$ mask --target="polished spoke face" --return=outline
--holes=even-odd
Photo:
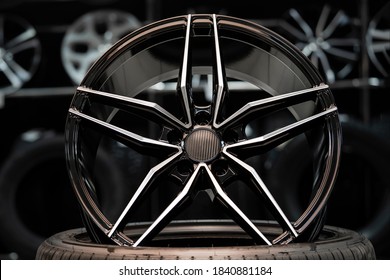
[[[358,61],[359,57],[358,53],[359,49],[359,38],[355,37],[353,25],[348,16],[342,11],[333,11],[330,6],[325,5],[321,11],[316,24],[311,24],[304,19],[305,15],[295,9],[291,9],[288,13],[288,18],[281,22],[281,26],[285,31],[302,51],[307,56],[311,59],[312,63],[323,72],[329,83],[333,83],[338,79],[345,78],[351,71],[354,64]]]
[[[323,123],[325,118],[333,114],[337,111],[337,107],[332,107],[322,112],[309,117],[287,126],[281,128],[260,137],[244,141],[226,146],[225,149],[227,151],[245,158],[258,153],[264,153],[289,140],[298,135],[315,127],[319,123]]]
[[[213,15],[214,49],[215,63],[213,64],[214,80],[214,96],[213,101],[214,103],[213,114],[212,118],[214,127],[218,126],[218,119],[221,114],[222,106],[226,95],[228,90],[226,78],[223,67],[223,61],[221,57],[221,53],[219,39],[217,23],[216,15]]]
[[[217,128],[222,129],[231,128],[240,124],[249,122],[249,120],[255,119],[257,115],[263,116],[271,112],[275,112],[281,109],[307,101],[314,100],[321,91],[329,88],[329,85],[321,85],[310,89],[302,90],[263,99],[251,102],[247,104],[237,111],[230,116],[220,124],[215,125]]]
[[[149,195],[149,190],[155,180],[175,163],[175,161],[182,152],[180,151],[175,154],[151,169],[138,188],[114,225],[107,236],[112,237],[113,235],[118,229],[121,225],[121,229],[123,229],[123,219],[137,206],[137,202],[140,202],[145,196]],[[135,246],[141,242],[142,242],[142,239],[139,239],[136,244],[131,244]]]
[[[190,41],[191,29],[191,15],[188,15],[187,21],[187,25],[185,37],[185,41],[183,57],[183,61],[181,66],[179,79],[178,82],[178,87],[179,95],[181,99],[185,114],[187,122],[187,128],[192,127],[193,123],[192,119],[193,113],[192,95],[191,97],[192,89],[192,76],[190,54],[191,56],[191,51],[190,47],[191,47]]]
[[[152,120],[159,124],[166,125],[173,127],[179,130],[185,130],[189,128],[189,125],[184,123],[178,119],[170,113],[156,103],[123,96],[101,91],[92,90],[85,87],[78,87],[77,89],[78,93],[84,94],[88,94],[89,100],[98,102],[107,105],[129,112],[131,112],[138,115],[142,115],[144,118]]]
[[[238,224],[242,226],[243,229],[257,241],[261,244],[263,242],[268,245],[273,245],[265,236],[253,223],[241,210],[230,198],[223,190],[215,177],[209,169],[205,164],[203,164],[208,176],[212,183],[214,188],[215,195],[222,205],[228,209],[232,216],[234,220],[236,220]]]
[[[69,109],[70,117],[75,116],[86,122],[86,125],[92,126],[97,130],[101,131],[105,134],[114,139],[122,143],[143,154],[160,155],[168,155],[174,152],[179,150],[178,146],[173,145],[152,139],[147,138],[121,128],[111,124],[92,117],[82,113],[74,109]]]
[[[107,236],[117,243],[135,247],[147,245],[186,207],[190,207],[200,192],[206,191],[213,203],[219,204],[227,215],[233,220],[258,244],[270,245],[290,242],[298,237],[302,229],[290,220],[272,193],[272,189],[250,158],[265,155],[270,151],[300,135],[313,131],[329,129],[327,120],[337,114],[337,108],[329,100],[330,94],[329,85],[321,84],[307,88],[301,85],[301,89],[279,94],[268,94],[265,90],[255,91],[262,96],[253,100],[252,95],[237,106],[228,107],[228,85],[234,85],[227,80],[231,78],[236,82],[236,77],[228,77],[224,59],[223,47],[219,18],[215,15],[201,17],[188,15],[184,24],[184,39],[183,58],[177,65],[177,87],[173,91],[179,100],[178,109],[183,115],[174,114],[166,104],[161,105],[151,96],[136,96],[132,97],[111,92],[93,89],[86,86],[78,86],[73,106],[69,109],[69,117],[79,130],[86,128],[121,143],[130,150],[135,151],[143,157],[152,157],[154,163],[133,190],[121,208],[105,227]],[[175,184],[177,195],[169,200],[150,225],[135,241],[124,236],[123,230],[147,198],[156,190],[165,191],[167,178]],[[272,239],[261,232],[243,207],[229,191],[237,186],[249,189],[278,223],[283,232],[281,236]],[[212,60],[204,68],[206,73],[198,74],[199,68],[194,71],[193,50],[194,42],[200,34],[209,36],[209,42],[212,49]],[[270,116],[276,116],[281,112],[287,112],[295,120],[286,125],[281,125],[261,135],[247,133],[246,129],[254,123],[261,122]],[[212,85],[204,90],[204,96],[211,95],[206,98],[195,96],[193,91],[197,76],[204,75],[213,80]],[[136,132],[137,125],[132,126],[138,119],[152,123],[161,131],[155,131],[146,137]],[[302,31],[296,29],[295,33],[300,36],[314,36],[314,33],[297,12],[292,12],[292,16],[301,24]],[[315,31],[324,30],[331,33],[332,27],[327,26],[329,10],[325,10]],[[295,109],[302,105],[307,106],[303,114],[296,114]],[[337,16],[330,24],[339,23],[343,17]],[[195,33],[196,26],[203,26],[201,32]],[[102,140],[90,140],[94,143]],[[83,145],[89,143],[80,141]],[[136,120],[129,120],[134,116]]]
[[[237,165],[237,169],[245,176],[247,176],[247,181],[249,185],[253,185],[253,189],[263,198],[268,208],[275,218],[277,220],[284,230],[290,231],[290,238],[295,238],[299,236],[293,226],[284,213],[274,198],[271,193],[262,180],[254,168],[242,161],[228,152],[227,151],[227,146],[224,151],[224,155],[225,155]]]
[[[14,92],[20,88],[31,79],[40,60],[40,43],[38,39],[36,30],[30,25],[21,19],[4,16],[0,16],[0,75],[5,77],[0,85],[0,92],[6,94]],[[19,29],[18,33],[14,32]]]
[[[336,113],[338,108],[332,107],[322,112],[296,122],[292,124],[273,131],[262,136],[247,140],[245,140],[232,144],[226,145],[223,150],[223,154],[232,162],[233,169],[244,176],[248,185],[249,186],[262,197],[269,210],[285,231],[286,230],[289,234],[289,238],[295,238],[299,236],[297,232],[262,180],[260,176],[253,167],[241,160],[254,155],[263,154],[281,144],[286,142],[296,136],[324,123],[326,118]]]
[[[183,189],[178,195],[170,204],[160,215],[154,222],[133,245],[135,247],[145,241],[150,240],[160,231],[166,226],[179,211],[183,205],[191,196],[191,192],[194,188],[195,182],[199,175],[202,166],[203,165],[199,164],[186,184]]]

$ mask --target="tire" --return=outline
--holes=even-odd
[[[79,228],[58,233],[49,238],[42,243],[37,252],[36,259],[40,260],[91,259],[104,259],[108,260],[121,259],[174,260],[178,259],[185,260],[201,259],[230,260],[262,259],[275,260],[305,260],[309,259],[328,260],[339,260],[376,259],[375,253],[372,245],[367,238],[351,230],[329,226],[325,226],[317,242],[269,246],[253,244],[251,239],[235,224],[223,221],[206,221],[194,223],[195,222],[174,222],[166,228],[152,246],[132,248],[115,245],[106,245],[92,243],[84,228]],[[267,235],[277,235],[279,231],[275,224],[267,222],[256,223]],[[148,224],[129,224],[126,228],[126,232],[134,235],[142,234]],[[239,246],[232,246],[235,242]],[[194,241],[198,246],[193,246]]]
[[[27,259],[33,259],[40,244],[44,239],[60,230],[81,225],[80,219],[74,219],[79,211],[79,207],[72,195],[70,184],[66,182],[67,176],[65,167],[64,140],[63,135],[58,135],[45,132],[42,137],[33,142],[17,141],[14,149],[6,160],[0,172],[0,220],[2,227],[0,237],[7,249],[18,254],[18,258]],[[47,219],[54,213],[58,213],[61,218],[48,224]],[[61,201],[55,203],[49,202],[54,196],[61,197]],[[42,191],[48,187],[53,190],[45,195]],[[63,216],[61,212],[67,209],[69,216]],[[43,177],[42,172],[47,173]]]
[[[19,259],[34,259],[39,245],[47,238],[57,232],[71,228],[78,227],[83,225],[80,215],[80,208],[74,195],[66,170],[64,143],[64,136],[50,131],[43,131],[38,139],[30,142],[22,139],[16,141],[13,149],[0,171],[0,223],[2,227],[0,238],[6,249],[17,254]],[[106,155],[102,154],[97,163],[99,170],[104,170],[113,174],[113,178],[108,178],[102,171],[97,182],[101,184],[107,184],[115,180],[115,186],[122,188],[124,183],[115,171],[117,165]],[[107,202],[110,206],[118,198],[114,196]]]
[[[342,121],[343,140],[340,169],[334,191],[327,204],[327,213],[325,222],[330,225],[347,227],[364,235],[372,242],[378,258],[383,258],[387,259],[390,246],[388,236],[390,232],[390,206],[388,202],[390,197],[390,180],[388,174],[390,163],[390,144],[379,136],[387,130],[371,129],[356,120]],[[309,163],[302,150],[305,144],[301,141],[290,142],[290,153],[285,153],[274,161],[271,168],[276,174],[285,169],[285,176],[278,178],[277,191],[285,193],[283,186],[290,185],[291,194],[281,203],[290,215],[296,216],[302,208],[298,195],[308,191],[309,186],[304,186],[303,179],[310,171]],[[301,164],[292,167],[288,164],[293,158]],[[367,191],[364,176],[370,176],[370,184]]]

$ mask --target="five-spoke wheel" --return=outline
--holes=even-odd
[[[205,192],[213,203],[220,207],[220,217],[233,219],[257,244],[282,244],[297,240],[310,240],[317,236],[322,226],[321,214],[333,187],[338,168],[340,148],[340,128],[337,110],[331,92],[309,60],[290,43],[272,31],[248,21],[221,15],[187,15],[162,20],[139,29],[119,41],[96,62],[78,87],[70,107],[66,127],[66,155],[72,184],[88,221],[87,225],[95,241],[100,232],[119,245],[136,246],[148,244],[166,225],[196,204],[199,193]],[[293,217],[286,213],[272,192],[272,179],[263,167],[274,151],[295,137],[304,137],[311,154],[312,175],[307,178],[312,186],[312,192],[304,197],[307,207],[299,216]],[[127,159],[120,172],[136,174],[128,177],[128,196],[111,206],[101,205],[103,191],[95,184],[94,163],[96,156],[102,151],[113,156],[114,160]],[[281,228],[281,234],[272,240],[266,237],[252,221],[258,217],[276,220]],[[139,221],[136,217],[152,221],[146,230],[135,239],[125,234],[124,229],[129,222]],[[258,201],[254,206],[255,211],[247,211],[248,198],[254,198]],[[154,213],[145,213],[146,209],[154,209]],[[112,185],[99,186],[110,190]],[[259,215],[265,207],[267,213]],[[192,209],[196,216],[198,209]]]

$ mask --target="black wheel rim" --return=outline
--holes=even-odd
[[[337,110],[330,90],[307,58],[292,45],[273,32],[253,23],[236,18],[218,15],[187,15],[163,20],[146,26],[132,33],[117,43],[96,62],[77,89],[70,108],[66,126],[66,153],[70,177],[79,200],[84,210],[101,231],[119,245],[140,246],[153,239],[163,228],[192,203],[200,191],[206,191],[212,201],[221,206],[224,213],[244,229],[257,243],[270,245],[290,242],[302,234],[314,220],[326,203],[337,173],[340,149],[340,129]],[[272,181],[261,172],[262,159],[256,160],[258,155],[272,156],[272,150],[299,135],[304,135],[313,153],[313,192],[306,209],[296,221],[291,221],[279,206],[271,191]],[[138,161],[138,157],[151,157],[148,167],[137,182],[135,176],[129,179],[129,196],[116,205],[120,210],[114,215],[109,214],[100,204],[102,200],[94,185],[93,167],[94,159],[101,149],[112,149],[116,150],[128,150],[131,158],[125,169],[142,173],[143,163]],[[162,208],[148,229],[136,241],[123,234],[124,226],[134,218],[136,209],[157,189],[166,188],[172,182],[178,190]],[[237,185],[250,191],[260,199],[284,232],[273,240],[267,239],[252,222],[250,213],[246,213],[227,189]],[[290,116],[275,128],[273,121],[285,115]],[[168,98],[168,102],[161,102],[162,97]],[[202,88],[200,95],[196,85]]]

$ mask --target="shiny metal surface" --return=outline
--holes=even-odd
[[[0,14],[0,95],[10,94],[17,91],[32,78],[41,60],[41,45],[35,28],[28,22],[21,17],[5,14]]]
[[[222,219],[226,215],[237,223],[259,244],[282,244],[291,242],[305,233],[324,207],[333,187],[339,163],[340,143],[340,129],[337,109],[330,91],[311,62],[287,41],[272,31],[251,22],[227,16],[196,14],[165,19],[138,29],[115,44],[94,64],[77,89],[70,107],[66,127],[66,153],[69,172],[74,189],[85,212],[101,231],[119,245],[142,246],[155,238],[164,227],[193,206],[202,192],[206,191],[211,203],[221,206],[223,210],[217,213]],[[298,217],[292,217],[283,211],[272,191],[272,182],[263,166],[273,153],[295,137],[305,137],[312,154],[313,175],[307,178],[312,184],[312,194],[308,194],[307,209]],[[113,159],[127,158],[122,171],[128,183],[128,196],[108,210],[101,205],[100,188],[110,188],[110,186],[97,186],[94,182],[94,158],[103,150],[112,155]],[[246,209],[247,199],[242,200],[231,192],[244,193],[248,190],[251,198],[258,198],[259,214],[261,206],[267,209],[267,217],[278,222],[283,233],[273,240],[268,240],[251,221],[255,218]],[[122,232],[126,224],[139,218],[142,205],[158,209],[158,215],[142,216],[141,220],[152,220],[150,227],[136,239],[131,239]],[[207,79],[201,88],[196,87],[197,79]],[[157,90],[169,84],[177,84],[175,88]],[[135,170],[138,175],[126,177],[130,170]],[[195,209],[195,216],[203,209]],[[231,88],[230,85],[245,85]],[[112,213],[113,208],[120,207]]]

